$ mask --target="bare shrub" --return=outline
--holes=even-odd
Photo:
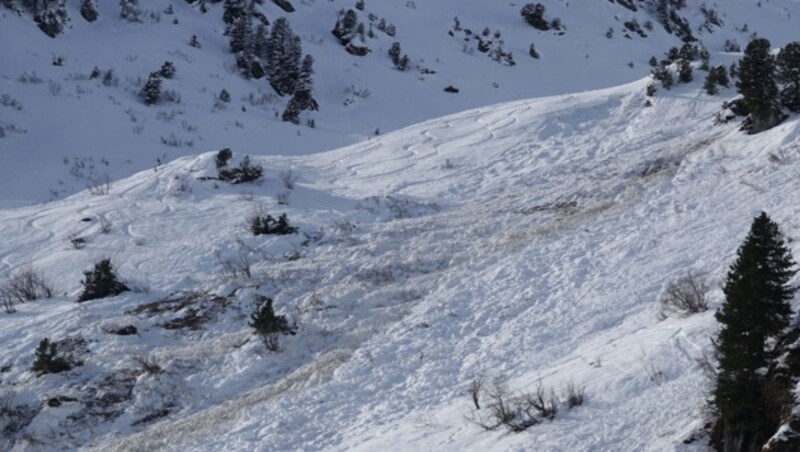
[[[59,96],[63,88],[61,83],[52,80],[48,80],[48,90],[51,95],[55,97]]]
[[[476,408],[478,411],[480,408],[480,394],[482,391],[484,383],[484,379],[483,376],[478,376],[470,383],[467,389],[467,392]]]
[[[563,397],[565,400],[568,407],[571,408],[582,405],[585,399],[585,387],[577,385],[574,381],[570,381],[564,385],[563,393]]]
[[[662,368],[652,359],[643,354],[642,358],[642,362],[643,368],[649,380],[657,385],[662,384],[665,380],[665,376]]]
[[[223,273],[232,279],[238,279],[241,275],[249,279],[252,277],[250,260],[247,252],[241,249],[234,257],[224,258],[218,250],[215,254],[217,259],[222,269]]]
[[[17,312],[12,299],[8,296],[4,294],[0,294],[0,302],[2,305],[4,311],[8,314],[12,314]]]
[[[659,299],[660,309],[659,314],[659,318],[663,319],[672,314],[684,316],[706,311],[708,308],[708,303],[706,294],[709,289],[709,285],[704,277],[692,271],[685,275],[669,283],[662,294]]]
[[[11,108],[17,111],[23,111],[23,106],[19,101],[7,94],[0,94],[0,106],[3,106]]]
[[[101,233],[106,234],[110,233],[112,229],[113,225],[111,221],[104,217],[101,217],[99,225],[99,229]]]
[[[142,355],[135,355],[133,358],[134,363],[145,373],[149,375],[157,375],[163,373],[164,371],[163,369],[153,357],[149,357]]]
[[[38,84],[44,81],[34,72],[29,73],[23,72],[18,78],[19,83],[25,83]]]
[[[700,356],[695,358],[696,363],[705,377],[716,386],[718,377],[717,372],[717,364],[719,361],[719,357],[715,343],[710,352],[703,351]]]
[[[468,393],[473,403],[477,405],[475,401],[480,399],[481,392],[487,401],[485,409],[480,414],[474,413],[466,419],[488,431],[494,430],[503,427],[511,432],[518,433],[526,430],[545,421],[552,421],[557,414],[562,402],[552,389],[548,391],[540,382],[534,392],[522,392],[516,395],[511,394],[505,383],[497,381],[487,388],[478,379],[469,386]],[[573,407],[568,402],[568,407]]]
[[[276,195],[276,199],[278,204],[281,205],[288,205],[290,196],[291,196],[291,192],[288,190],[280,190]]]
[[[27,268],[14,274],[0,286],[0,296],[4,309],[8,313],[15,312],[14,304],[42,299],[51,298],[53,294],[53,288],[40,273],[31,268]]]
[[[288,190],[294,189],[297,179],[298,181],[298,177],[291,169],[281,172],[280,177],[284,187]]]

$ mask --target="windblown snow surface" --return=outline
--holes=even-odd
[[[798,119],[793,117],[771,131],[747,137],[733,124],[712,125],[721,99],[699,93],[699,81],[657,94],[651,107],[644,107],[646,79],[611,89],[507,103],[432,120],[332,152],[298,157],[255,157],[266,169],[263,184],[232,186],[202,178],[215,172],[213,153],[185,157],[114,183],[105,197],[83,192],[56,202],[0,212],[0,256],[7,272],[33,265],[57,286],[57,298],[18,305],[18,313],[0,316],[0,376],[6,399],[31,410],[31,424],[1,447],[17,450],[82,449],[95,450],[705,450],[704,440],[683,444],[704,425],[704,405],[710,384],[697,364],[716,329],[713,313],[723,299],[719,285],[754,215],[765,209],[791,239],[798,233]],[[480,375],[506,381],[511,391],[534,390],[539,384],[558,390],[570,381],[585,388],[586,402],[522,433],[486,432],[466,419],[474,412],[465,388]],[[666,284],[692,270],[709,277],[712,310],[690,317],[659,320],[657,299]],[[298,321],[298,335],[282,337],[283,353],[267,353],[247,325],[257,294],[273,297],[277,311]],[[111,298],[76,304],[83,269],[108,256],[134,291]],[[164,328],[172,312],[130,313],[139,306],[189,291],[200,292],[205,304],[188,305],[174,317],[202,307],[208,315],[198,330]],[[41,338],[70,339],[83,365],[65,373],[36,377],[29,369]],[[259,206],[274,216],[285,211],[301,235],[251,236],[243,223]],[[251,262],[250,277],[226,273],[222,261]],[[147,357],[162,366],[163,373],[144,373],[133,357]],[[127,323],[138,327],[138,336],[115,336],[104,331]],[[43,402],[58,395],[75,398],[52,408]],[[283,184],[289,170],[298,178],[291,191]],[[84,249],[72,249],[69,238],[86,238]],[[288,191],[288,205],[277,205],[276,193]],[[102,218],[113,224],[109,233],[99,232]]]

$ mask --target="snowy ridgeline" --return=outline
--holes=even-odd
[[[753,36],[768,37],[776,49],[797,38],[795,30],[800,4],[793,0],[772,0],[754,5],[752,0],[707,1],[651,1],[542,2],[542,6],[471,0],[425,2],[402,0],[303,0],[250,2],[220,1],[113,1],[5,0],[0,8],[0,42],[15,43],[3,47],[0,70],[0,206],[10,207],[66,197],[88,187],[102,192],[109,182],[183,156],[231,147],[241,153],[264,155],[303,155],[335,148],[443,115],[502,102],[616,86],[648,75],[650,58],[663,59],[670,48],[692,39],[709,51],[713,65],[733,59],[727,52],[739,52]],[[302,81],[299,88],[292,82],[295,71]]]
[[[712,385],[701,369],[717,327],[713,315],[723,298],[719,285],[754,215],[765,209],[791,239],[798,234],[796,166],[800,157],[797,117],[757,136],[743,135],[735,124],[712,125],[721,99],[701,93],[699,80],[659,93],[645,109],[647,78],[618,88],[486,107],[430,121],[331,152],[302,157],[267,157],[212,153],[184,157],[111,184],[105,196],[81,193],[55,203],[2,211],[0,254],[8,275],[30,267],[49,282],[53,298],[15,304],[16,313],[0,316],[3,448],[32,449],[175,450],[377,450],[705,450],[705,439],[690,440],[705,424],[705,399]],[[483,431],[488,393],[478,390],[478,411],[468,391],[478,382],[492,392],[503,386],[511,394],[543,392],[546,411],[532,413],[538,423],[518,435]],[[692,273],[702,279],[710,310],[687,316],[663,311],[658,301],[671,284]],[[116,296],[76,303],[92,265],[108,257],[127,290]],[[274,301],[274,324],[296,333],[273,335],[279,351],[269,352],[250,324],[268,296]],[[71,370],[35,376],[34,353],[44,337],[55,343]],[[236,183],[246,174],[260,176],[255,183]]]

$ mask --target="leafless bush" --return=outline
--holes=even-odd
[[[177,91],[173,90],[162,90],[161,97],[164,101],[179,104],[181,103],[181,96]]]
[[[265,333],[257,335],[268,351],[278,353],[283,351],[283,348],[280,343],[280,333]]]
[[[708,308],[708,303],[706,294],[709,289],[709,285],[704,277],[690,270],[689,273],[669,283],[666,287],[659,299],[660,309],[659,314],[659,318],[663,319],[667,317],[671,314],[677,314],[683,316],[687,316],[692,314],[706,311]]]
[[[478,411],[480,408],[480,395],[483,389],[484,384],[484,380],[483,376],[478,376],[470,383],[467,389],[467,392],[476,408]]]
[[[55,97],[59,96],[63,88],[61,83],[52,80],[48,80],[48,90],[51,95]]]
[[[65,239],[68,245],[72,248],[78,250],[83,249],[86,245],[86,239],[77,235],[76,233],[70,233]]]
[[[4,311],[8,314],[12,314],[16,312],[16,308],[15,308],[13,300],[8,296],[4,294],[0,294],[0,302],[2,305]]]
[[[662,384],[666,380],[662,369],[653,359],[643,355],[642,358],[643,361],[642,364],[646,374],[649,380],[658,385]]]
[[[44,81],[34,72],[29,73],[23,72],[18,78],[19,83],[25,83],[38,84]]]
[[[284,187],[288,190],[294,189],[296,181],[297,181],[298,177],[291,169],[281,172],[280,177]]]
[[[565,384],[563,391],[563,396],[566,401],[567,407],[572,408],[582,405],[585,399],[585,387],[577,385],[574,381],[570,381]]]
[[[707,378],[716,385],[717,379],[717,369],[716,364],[719,360],[717,353],[716,346],[714,346],[710,353],[705,351],[699,356],[694,359],[696,363],[705,377]]]
[[[224,274],[233,279],[237,279],[241,276],[244,276],[249,279],[252,277],[250,260],[248,254],[245,250],[240,250],[235,256],[228,258],[223,258],[220,252],[218,250],[215,254]]]
[[[289,199],[292,193],[288,190],[280,190],[276,195],[276,199],[278,204],[281,205],[288,205]]]
[[[483,383],[477,380],[469,386],[468,393],[473,403],[477,405],[477,401],[482,393],[488,401],[484,410],[479,414],[475,412],[466,419],[488,431],[494,430],[503,427],[514,433],[522,432],[546,420],[551,422],[558,412],[561,402],[553,390],[547,391],[541,382],[537,387],[535,392],[523,392],[517,395],[511,394],[506,384],[497,381],[484,390]]]
[[[53,292],[52,287],[40,273],[30,268],[28,268],[14,274],[0,286],[0,299],[2,299],[3,308],[8,313],[12,313],[16,311],[13,304],[48,298],[52,298]]]
[[[111,180],[109,174],[105,174],[101,175],[93,175],[87,179],[87,188],[92,195],[99,196],[107,195],[110,190]]]
[[[104,234],[107,234],[111,232],[113,225],[111,221],[104,217],[100,218],[99,228],[100,232]]]
[[[153,357],[149,357],[142,355],[135,355],[133,358],[134,363],[145,373],[149,375],[155,375],[163,373],[164,371],[163,369]]]
[[[259,107],[267,110],[269,106],[277,101],[277,95],[273,93],[249,93],[247,96],[242,98],[242,101],[254,107]]]
[[[8,107],[18,111],[23,111],[23,106],[19,101],[12,97],[8,94],[0,94],[0,106]]]

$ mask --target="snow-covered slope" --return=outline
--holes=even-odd
[[[660,94],[645,109],[645,78],[616,88],[500,104],[435,119],[334,151],[307,156],[257,157],[267,171],[262,184],[230,186],[201,178],[214,172],[214,153],[184,157],[113,184],[107,196],[81,193],[50,204],[1,211],[2,261],[9,271],[33,264],[57,287],[57,298],[19,305],[17,314],[0,316],[0,376],[7,401],[31,420],[11,440],[19,451],[79,447],[104,450],[703,450],[703,441],[683,443],[704,424],[703,407],[709,384],[697,363],[714,331],[713,311],[722,299],[719,283],[754,215],[765,209],[791,239],[798,234],[796,166],[800,158],[799,125],[796,116],[762,135],[744,136],[734,124],[712,126],[720,99],[699,93],[699,81]],[[586,402],[520,434],[486,432],[464,419],[473,412],[465,388],[479,375],[506,380],[512,390],[533,390],[540,384],[557,389],[571,381],[585,387]],[[712,283],[712,311],[690,317],[659,320],[656,300],[665,284],[692,270],[706,275]],[[283,338],[284,352],[268,354],[246,324],[258,295],[274,297],[277,311],[298,321],[298,335]],[[76,305],[82,270],[109,256],[135,292]],[[29,369],[36,344],[44,337],[63,341],[84,364],[64,374],[35,377]],[[285,211],[303,235],[251,237],[243,223],[260,206],[274,215]],[[289,170],[298,178],[285,206],[276,204]],[[135,357],[146,357],[161,366],[163,373],[145,373]],[[128,324],[138,327],[138,336],[116,336],[106,330]],[[251,276],[227,274],[225,261],[241,269],[247,261]],[[201,318],[197,329],[173,327],[193,316]],[[178,302],[140,307],[161,299],[187,299],[176,313]],[[72,249],[67,242],[76,236],[87,239],[84,249]],[[109,233],[100,233],[101,218],[113,224]],[[44,402],[61,396],[59,407]]]
[[[669,47],[682,43],[659,24],[650,1],[638,1],[635,13],[616,1],[545,1],[547,19],[560,18],[565,31],[537,31],[520,18],[521,3],[474,0],[419,1],[397,0],[368,1],[358,20],[375,26],[383,19],[397,28],[394,38],[378,30],[365,44],[373,51],[365,57],[349,56],[330,33],[339,9],[354,8],[355,0],[294,0],[295,12],[287,15],[269,0],[259,7],[271,21],[285,15],[302,41],[304,51],[316,58],[315,94],[322,108],[304,119],[313,118],[317,128],[285,124],[278,118],[288,99],[278,97],[264,80],[245,80],[234,71],[222,20],[222,3],[208,4],[207,14],[183,1],[171,2],[174,14],[163,13],[168,1],[140,0],[145,15],[142,23],[129,23],[119,18],[119,1],[100,1],[100,19],[90,24],[80,17],[78,0],[66,2],[71,21],[63,33],[53,40],[40,31],[30,18],[0,7],[0,96],[11,96],[0,108],[0,206],[17,206],[65,196],[91,185],[118,179],[181,156],[230,147],[241,153],[265,155],[298,155],[328,150],[364,140],[378,129],[383,133],[443,115],[497,103],[615,86],[643,78],[651,70],[646,63],[651,56],[662,57]],[[678,13],[689,21],[693,33],[717,58],[728,38],[744,46],[753,34],[770,38],[777,47],[795,38],[800,1],[774,0],[755,3],[751,0],[691,1]],[[176,79],[166,81],[164,88],[180,95],[180,103],[163,102],[147,108],[136,97],[143,81],[167,59],[177,66]],[[504,49],[513,53],[516,66],[502,66],[477,49],[476,40],[465,37],[466,29],[477,35],[487,28],[501,33]],[[409,71],[395,71],[386,52],[396,40],[411,60]],[[115,87],[87,78],[95,66],[104,71],[112,69],[119,80]],[[722,24],[705,29],[701,7],[717,11]],[[214,97],[224,88],[231,94],[232,102],[225,110],[214,109]],[[647,38],[624,28],[635,19]],[[187,44],[191,35],[198,36],[202,50]],[[527,54],[532,43],[542,56],[536,60]],[[443,92],[449,84],[461,90],[457,95]],[[63,66],[52,66],[55,57],[63,57]],[[461,31],[454,31],[454,17],[458,17]]]

